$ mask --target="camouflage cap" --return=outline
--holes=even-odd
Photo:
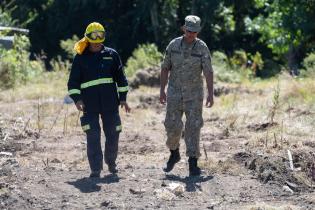
[[[201,28],[200,23],[201,21],[199,17],[198,16],[190,15],[185,17],[185,23],[184,28],[189,31],[194,32],[200,32]]]

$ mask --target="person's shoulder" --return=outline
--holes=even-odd
[[[202,48],[208,48],[207,44],[202,40],[198,38],[197,37],[197,42],[199,47]]]
[[[176,46],[180,45],[181,42],[183,38],[182,36],[180,37],[174,38],[174,39],[170,41],[169,46]]]
[[[84,57],[84,51],[82,54],[78,54],[78,53],[74,55],[73,61],[77,61],[76,62],[80,60]]]

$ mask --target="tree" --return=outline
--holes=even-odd
[[[250,28],[255,28],[262,35],[260,40],[266,44],[280,59],[285,60],[288,65],[289,69],[292,73],[297,74],[298,64],[307,51],[314,45],[315,32],[315,24],[313,20],[315,16],[315,0],[277,0],[273,1],[269,0],[255,0],[257,8],[263,8],[267,13],[265,16],[262,14],[247,25]]]

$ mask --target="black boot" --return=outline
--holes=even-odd
[[[101,171],[99,170],[97,171],[92,171],[89,177],[92,178],[100,178],[100,175]]]
[[[189,165],[189,176],[199,176],[201,174],[201,170],[198,166],[197,163],[198,159],[193,157],[189,157],[188,161]]]
[[[166,172],[170,172],[174,167],[176,163],[180,161],[180,157],[179,148],[175,149],[177,150],[170,150],[171,153],[169,159],[165,168],[163,168],[163,171]]]
[[[108,167],[108,171],[113,174],[115,174],[119,171],[116,169],[116,164],[109,164]]]

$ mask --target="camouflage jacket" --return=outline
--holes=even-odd
[[[203,87],[202,72],[208,71],[212,72],[211,59],[209,50],[206,44],[201,40],[197,38],[194,42],[188,45],[184,41],[183,36],[172,40],[167,47],[161,67],[163,69],[170,69],[170,74],[168,86],[168,97],[181,97],[185,101],[190,100],[201,99],[202,101],[203,95]]]

